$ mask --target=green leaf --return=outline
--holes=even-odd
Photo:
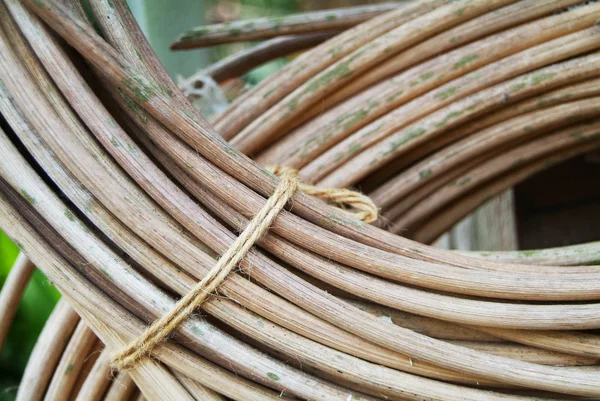
[[[19,250],[16,246],[7,235],[0,231],[0,288],[3,286],[9,271],[17,257],[19,252]]]

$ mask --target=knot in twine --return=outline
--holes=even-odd
[[[225,280],[233,268],[241,262],[253,246],[264,234],[287,203],[298,189],[332,203],[339,205],[342,211],[367,222],[373,222],[377,217],[377,209],[369,198],[357,192],[346,190],[319,188],[309,185],[300,183],[296,170],[283,167],[277,167],[270,169],[273,173],[281,177],[281,181],[271,196],[228,250],[202,280],[193,287],[191,291],[179,300],[170,312],[164,315],[149,326],[140,337],[112,356],[111,365],[115,370],[126,370],[135,368],[142,359],[148,356],[156,345],[163,341],[207,299],[210,295],[216,291]],[[352,207],[358,211],[349,212],[342,207]]]
[[[371,223],[377,220],[378,216],[378,208],[369,197],[358,192],[347,189],[335,188],[324,188],[300,182],[298,183],[298,189],[307,194],[321,199],[334,208],[342,210],[344,213],[367,223]],[[286,174],[298,177],[298,170],[290,167],[278,166],[270,166],[266,169],[278,176]]]

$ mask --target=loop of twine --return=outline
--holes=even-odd
[[[321,199],[330,205],[359,220],[369,223],[376,221],[378,217],[378,208],[369,197],[359,192],[347,189],[333,188],[324,188],[300,182],[299,181],[298,187],[301,191],[309,195],[317,197]],[[275,175],[280,176],[287,174],[298,177],[298,170],[290,167],[278,166],[270,166],[266,168]]]
[[[377,215],[377,209],[369,198],[357,192],[343,189],[320,188],[310,185],[300,183],[296,170],[284,167],[275,167],[270,170],[281,178],[281,182],[259,212],[251,221],[234,243],[202,280],[193,287],[191,291],[179,300],[170,312],[164,315],[149,326],[140,337],[112,356],[111,365],[115,370],[126,370],[134,368],[141,360],[149,355],[154,347],[169,336],[172,331],[185,320],[213,293],[221,286],[233,268],[241,262],[252,247],[265,233],[297,189],[320,198],[331,204],[336,204],[342,211],[366,222],[376,221]],[[343,208],[350,207],[357,210],[351,211]]]

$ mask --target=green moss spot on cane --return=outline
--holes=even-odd
[[[234,149],[228,146],[223,146],[222,148],[226,153],[230,155],[230,156],[237,157],[239,156],[239,153]]]
[[[465,8],[463,7],[464,8],[460,8],[455,11],[455,15],[460,16],[464,14]]]
[[[279,376],[274,373],[270,372],[268,372],[267,375],[267,377],[275,381],[279,381],[280,380]]]
[[[367,130],[364,130],[364,132],[361,136],[361,138],[369,137],[370,136],[375,133],[379,132],[382,127],[385,124],[381,123],[371,129]]]
[[[298,97],[294,97],[291,101],[288,102],[287,108],[289,112],[293,112],[296,108],[300,100]]]
[[[361,151],[362,150],[362,146],[361,145],[357,143],[354,143],[350,145],[348,153],[350,154],[348,155],[353,155]]]
[[[73,370],[74,369],[74,365],[71,363],[69,363],[66,368],[65,371],[64,375],[66,376],[70,374]]]
[[[419,126],[414,128],[410,128],[403,136],[392,141],[388,150],[382,154],[384,156],[388,156],[395,153],[401,145],[411,140],[420,136],[427,130]]]
[[[138,77],[126,77],[122,80],[122,84],[132,92],[134,96],[139,102],[144,103],[146,102],[155,95],[154,89],[150,86],[144,84],[142,79]]]
[[[269,90],[264,94],[264,98],[267,98],[271,96],[271,95],[279,88],[275,87]]]
[[[188,168],[192,169],[193,167],[189,162],[185,161],[182,163]]]
[[[422,134],[426,132],[426,129],[421,127],[417,127],[410,129],[406,134],[407,141],[408,140],[413,139],[418,137],[422,135]]]
[[[183,109],[183,113],[194,122],[199,125],[200,125],[199,121],[196,118],[193,113],[192,113],[188,110],[187,109]]]
[[[329,21],[336,20],[337,18],[338,17],[334,14],[330,14],[325,17],[325,19]]]
[[[335,214],[331,213],[333,214],[329,214],[325,217],[330,221],[341,225],[345,225],[345,221],[339,216]]]
[[[360,229],[364,228],[367,224],[360,220],[355,219],[350,217],[343,217],[333,213],[326,215],[325,219],[333,223],[339,224],[345,226],[350,226],[356,229]]]
[[[350,67],[355,60],[362,56],[362,54],[368,50],[368,46],[364,46],[362,50],[356,51],[345,59],[327,69],[317,77],[310,80],[303,92],[298,96],[302,97],[303,95],[315,92],[323,86],[331,82],[333,82],[339,79],[344,79],[352,76],[353,72]]]
[[[421,180],[423,180],[430,176],[432,174],[432,170],[431,169],[427,169],[427,170],[420,171],[419,175]]]
[[[127,146],[128,151],[133,155],[137,155],[137,150],[132,144],[128,143]]]
[[[21,193],[22,195],[28,203],[32,204],[32,205],[36,203],[36,202],[35,198],[30,195],[23,189],[21,189]]]
[[[463,111],[454,111],[452,112],[451,112],[441,121],[434,124],[435,126],[439,128],[444,126],[452,119],[458,117],[463,114]]]
[[[580,130],[576,131],[575,131],[570,134],[571,137],[576,139],[580,139],[584,137],[584,131]]]
[[[551,104],[551,101],[548,99],[541,99],[537,101],[537,106],[543,107],[549,105],[547,104]]]
[[[347,130],[365,118],[369,112],[369,108],[365,109],[361,109],[355,112],[349,114],[345,114],[337,118],[335,122],[344,130]]]
[[[477,100],[479,101],[476,101],[465,109],[468,111],[470,111],[474,110],[482,104],[484,102],[481,100]]]
[[[541,83],[547,80],[551,79],[556,76],[556,73],[538,73],[540,74],[536,74],[531,77],[531,83],[532,85],[536,85]]]
[[[195,335],[200,336],[204,336],[204,333],[202,329],[197,325],[193,325],[191,328],[192,331]]]
[[[370,111],[375,108],[380,104],[375,101],[369,101],[368,106],[357,111],[348,114],[344,114],[340,117],[336,118],[335,123],[340,126],[344,131],[352,127],[356,124],[361,121],[367,116],[368,116]]]
[[[126,93],[120,88],[117,89],[119,93],[125,102],[125,103],[138,117],[143,124],[148,124],[148,117],[142,107],[137,103]]]
[[[455,87],[451,87],[436,94],[435,97],[436,98],[443,101],[454,95],[457,91],[459,89]]]
[[[398,99],[398,98],[404,94],[404,90],[401,90],[394,93],[385,99],[386,103],[391,103]]]
[[[101,270],[102,274],[109,280],[112,281],[113,279],[110,273],[109,274],[106,270],[102,269]]]
[[[479,58],[479,54],[472,54],[461,57],[453,66],[454,71],[455,70],[463,67],[467,64]]]
[[[194,37],[201,37],[205,35],[210,32],[210,29],[204,27],[200,27],[183,33],[182,38],[182,39],[187,38]]]
[[[510,91],[514,93],[515,92],[517,92],[525,88],[528,85],[525,83],[517,83],[519,84],[514,84],[510,86]]]
[[[453,183],[457,186],[462,186],[468,184],[471,180],[471,178],[469,177],[467,177],[460,180],[457,180]]]
[[[333,136],[333,132],[325,132],[315,137],[313,137],[306,141],[303,147],[303,151],[300,156],[301,158],[305,159],[311,156],[311,151],[316,148],[319,148],[326,144],[330,141]]]
[[[118,126],[118,125],[115,120],[111,117],[109,117],[108,119],[107,117],[106,123],[112,128],[117,128]]]
[[[67,208],[64,212],[65,217],[69,220],[71,221],[75,221],[75,217],[73,213],[69,210]]]
[[[447,121],[448,120],[458,117],[463,114],[463,111],[452,111],[454,112],[450,112],[446,117]]]
[[[434,72],[430,71],[425,73],[420,76],[420,80],[423,81],[423,82],[428,80],[434,76]]]
[[[112,145],[116,147],[120,147],[121,145],[121,144],[117,137],[113,136],[110,141],[111,141]]]

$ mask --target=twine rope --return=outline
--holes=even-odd
[[[359,192],[347,189],[333,188],[324,188],[300,182],[298,183],[298,189],[307,194],[321,199],[335,208],[339,209],[346,214],[351,216],[366,223],[371,223],[377,220],[378,216],[378,208],[370,198]],[[290,167],[278,166],[271,166],[266,169],[279,176],[287,174],[298,176],[298,170]]]
[[[363,221],[371,222],[373,217],[373,209],[377,219],[377,209],[369,198],[359,193],[353,191],[337,189],[323,189],[300,183],[297,173],[294,169],[277,167],[270,170],[281,177],[281,181],[271,196],[228,250],[202,280],[195,285],[189,292],[176,303],[172,310],[155,321],[137,338],[120,351],[114,354],[111,359],[111,366],[115,369],[123,371],[134,368],[144,358],[148,356],[156,345],[163,341],[185,320],[212,294],[216,291],[226,279],[233,268],[239,264],[258,240],[264,235],[280,212],[299,188],[308,194],[317,196],[330,203],[336,203],[351,206],[359,211],[353,212],[343,211],[354,216],[361,216]],[[372,205],[372,209],[364,206],[368,204]],[[363,197],[369,201],[366,203]]]

